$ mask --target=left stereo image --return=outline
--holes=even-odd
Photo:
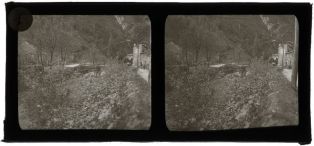
[[[31,26],[26,30],[18,32],[18,116],[21,129],[106,129],[129,130],[149,130],[151,122],[151,43],[151,26],[149,17],[144,15],[33,15]]]

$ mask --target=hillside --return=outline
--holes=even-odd
[[[166,44],[172,42],[182,48],[183,57],[181,59],[191,61],[186,63],[194,64],[200,62],[226,63],[235,62],[246,62],[253,58],[262,58],[266,60],[273,54],[278,52],[277,49],[279,43],[289,42],[293,42],[294,36],[293,28],[294,26],[294,22],[291,16],[285,16],[281,17],[277,16],[266,16],[269,21],[265,24],[261,16],[255,15],[234,15],[230,16],[226,15],[212,15],[210,16],[196,16],[192,17],[188,16],[168,17],[166,28]],[[268,25],[273,26],[272,29],[268,29]]]
[[[138,130],[149,129],[151,121],[151,106],[150,71],[146,70],[142,70],[137,66],[132,66],[128,65],[124,62],[127,55],[133,52],[133,44],[145,44],[146,48],[146,54],[150,53],[150,24],[145,16],[109,16],[95,15],[91,16],[87,15],[35,15],[32,26],[26,31],[19,33],[18,58],[18,98],[19,124],[22,129],[117,129]],[[145,65],[150,64],[150,60],[148,58]]]
[[[273,54],[278,53],[278,48],[279,44],[291,44],[292,52],[294,47],[295,20],[293,16],[288,16],[240,15],[176,15],[178,16],[168,16],[166,24],[165,65],[166,119],[167,127],[172,131],[192,131],[237,129],[281,126],[298,125],[298,92],[291,79],[293,71],[289,68],[289,74],[286,67],[270,63],[269,61]],[[298,70],[294,70],[296,74]]]

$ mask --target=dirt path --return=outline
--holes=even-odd
[[[144,69],[139,68],[137,72],[139,76],[143,78],[147,83],[148,81],[149,71]]]
[[[283,69],[283,71],[282,72],[285,77],[290,81],[291,81],[292,69]]]

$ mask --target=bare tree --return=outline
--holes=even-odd
[[[56,32],[57,27],[56,25],[52,26],[50,25],[52,24],[56,24],[55,21],[55,16],[52,16],[48,17],[41,19],[42,25],[38,30],[38,32],[36,32],[38,36],[38,57],[40,61],[41,64],[44,65],[44,61],[43,56],[44,58],[44,52],[47,51],[49,55],[49,59],[45,59],[50,67],[51,68],[53,64],[53,59],[55,51],[57,44],[57,30]]]

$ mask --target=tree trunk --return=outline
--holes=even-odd
[[[39,51],[38,50],[36,55],[37,59],[37,65],[41,64],[40,55]]]
[[[252,53],[254,57],[257,57],[257,50],[256,52],[257,43],[258,39],[257,41],[257,33],[255,33],[254,40],[252,46],[253,53],[252,51]]]
[[[292,85],[296,90],[298,85],[297,79],[298,77],[298,58],[299,52],[298,54],[299,49],[298,48],[299,42],[298,38],[299,40],[299,27],[297,18],[295,16],[295,38],[294,42],[295,40],[294,47],[294,64],[292,70],[292,74],[291,81]]]
[[[64,53],[64,60],[63,65],[67,64],[66,63],[67,57],[67,48],[65,48]]]
[[[43,67],[44,65],[43,60],[43,56],[41,48],[40,51],[40,62]]]
[[[60,53],[61,59],[60,57],[61,61],[61,65],[63,66],[67,63],[65,63],[66,61],[66,57],[67,53],[66,50],[68,49],[61,47],[60,49]]]
[[[189,66],[188,57],[188,50],[186,48],[184,51],[185,57],[185,61],[187,66]]]
[[[236,60],[236,47],[232,47],[234,48],[233,51],[233,61],[235,64]]]
[[[91,55],[92,59],[92,63],[94,66],[95,62],[95,53],[96,47],[95,49],[96,45],[95,44],[91,52],[92,54],[91,53],[92,57]]]
[[[218,56],[217,54],[218,60],[218,65],[220,62],[220,53],[218,51]]]
[[[198,46],[195,50],[195,64],[198,64],[199,52],[201,48],[201,44],[200,42]]]
[[[210,57],[209,52],[208,48],[207,47],[206,52],[206,57],[207,63],[209,66],[210,59],[209,55]]]
[[[237,63],[239,64],[240,63],[241,55],[241,51],[238,52],[238,56]]]
[[[60,57],[61,65],[63,66],[64,65],[63,62],[63,47],[60,47]],[[60,63],[59,64],[60,66]]]
[[[93,58],[92,56],[93,61],[92,59],[93,66],[95,63],[95,49],[93,52]]]
[[[111,54],[112,49],[111,51],[112,43],[112,34],[110,31],[109,35],[108,42],[105,48],[106,48],[106,55],[108,58]]]
[[[50,60],[49,64],[50,66],[50,70],[52,67],[53,61],[54,49],[50,52]]]

